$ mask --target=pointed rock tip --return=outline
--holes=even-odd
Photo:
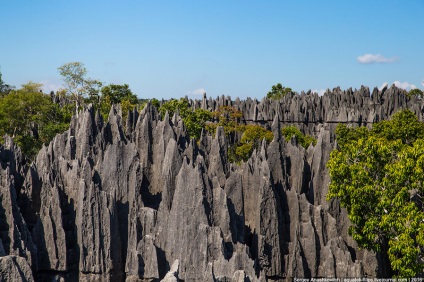
[[[279,119],[279,114],[275,115],[273,122],[271,126],[271,130],[272,130],[274,136],[274,140],[279,141],[281,138],[281,127]]]
[[[225,135],[224,128],[222,126],[218,126],[216,130],[215,139],[218,139]]]
[[[267,142],[265,138],[265,137],[262,139],[261,148],[260,154],[265,158],[266,158],[266,150]]]
[[[179,124],[178,123],[177,113],[175,111],[172,118],[172,123],[175,125]]]

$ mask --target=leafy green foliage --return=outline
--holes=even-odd
[[[170,119],[174,114],[177,110],[182,118],[185,113],[185,112],[190,111],[190,106],[188,100],[182,98],[178,100],[175,99],[171,99],[162,104],[159,108],[159,113],[161,114],[162,118],[165,116],[166,112],[168,112]]]
[[[107,119],[110,109],[113,104],[121,104],[121,107],[123,119],[125,119],[129,111],[135,108],[138,103],[138,99],[136,95],[132,93],[130,89],[128,84],[121,85],[112,84],[102,87],[101,92],[102,96],[101,96],[99,108],[101,113],[105,119]]]
[[[196,109],[193,111],[188,111],[183,119],[185,124],[187,128],[188,133],[190,137],[196,139],[197,141],[200,137],[202,129],[204,129],[207,122],[211,120],[212,116],[211,112],[203,109]]]
[[[213,114],[207,110],[199,109],[192,110],[187,99],[179,99],[181,100],[172,99],[162,104],[159,108],[159,112],[163,118],[168,111],[169,117],[172,117],[177,110],[183,120],[190,138],[199,139],[201,134],[202,129],[205,128],[207,122],[211,120]]]
[[[272,86],[271,91],[270,90],[267,94],[267,98],[274,99],[278,100],[292,92],[292,89],[287,87],[283,87],[281,83],[279,83],[277,84]]]
[[[65,64],[58,68],[60,74],[64,82],[67,93],[72,99],[75,103],[76,115],[83,102],[84,97],[88,97],[91,102],[95,101],[99,101],[99,92],[102,85],[100,81],[92,79],[86,77],[87,71],[83,63],[79,62],[71,62]]]
[[[327,200],[338,198],[342,206],[346,208],[352,224],[349,231],[360,247],[381,252],[389,258],[391,267],[395,275],[403,277],[411,277],[423,272],[424,268],[424,215],[422,199],[424,192],[424,127],[410,110],[404,110],[395,114],[391,120],[378,123],[370,130],[362,128],[348,128],[344,125],[339,125],[336,131],[339,148],[332,152],[327,166],[330,172],[331,181]]]
[[[49,95],[46,95],[40,92],[41,84],[29,82],[23,85],[21,89],[13,91],[0,99],[0,136],[7,134],[13,137],[15,141],[21,148],[24,153],[29,157],[33,157],[40,149],[43,143],[47,143],[58,133],[62,132],[68,128],[71,116],[70,111],[74,110],[66,107],[60,107],[52,102]]]
[[[413,89],[412,89],[408,92],[408,96],[417,96],[417,97],[422,99],[424,97],[423,92],[423,91],[417,88]]]
[[[94,80],[86,77],[87,71],[83,63],[79,62],[71,62],[63,65],[58,68],[60,74],[65,82],[65,86],[70,95],[77,96],[85,96],[99,94],[97,89],[101,87],[102,83],[97,80]]]
[[[160,107],[160,103],[158,99],[154,98],[150,100],[151,104],[157,108],[158,110]]]
[[[316,139],[309,135],[306,135],[301,132],[297,127],[293,126],[286,126],[288,127],[284,127],[281,129],[282,133],[286,140],[290,140],[290,138],[294,135],[301,146],[305,148],[308,148],[310,144],[316,145]]]
[[[138,99],[136,95],[134,95],[130,89],[128,84],[121,85],[111,84],[106,86],[105,86],[101,88],[102,97],[109,97],[110,101],[112,104],[116,104],[120,103],[125,100],[132,104],[136,104],[138,103]]]
[[[264,138],[268,144],[273,140],[273,133],[259,125],[246,125],[244,128],[244,132],[238,145],[236,146],[235,151],[234,161],[238,162],[242,160],[247,161],[251,155],[254,150],[258,148]]]
[[[217,122],[213,123],[209,123],[207,126],[207,130],[214,133],[218,126],[222,126],[224,129],[224,133],[229,134],[238,131],[243,131],[243,128],[240,128],[240,120],[242,116],[242,112],[238,110],[234,107],[228,106],[220,106],[217,110],[212,113],[212,115]]]

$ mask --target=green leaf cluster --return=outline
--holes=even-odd
[[[286,127],[281,128],[282,134],[286,140],[290,140],[290,138],[294,135],[296,138],[299,144],[306,149],[307,148],[308,148],[311,143],[315,146],[316,144],[316,140],[313,136],[303,134],[297,127],[293,126],[286,126]]]
[[[171,118],[177,110],[180,116],[183,120],[190,138],[199,139],[201,134],[202,129],[204,129],[206,125],[212,118],[212,112],[202,109],[198,109],[192,110],[188,100],[183,98],[179,99],[181,100],[172,99],[162,104],[159,108],[159,112],[163,119],[167,111]]]
[[[423,91],[417,88],[413,89],[412,89],[408,92],[408,96],[411,96],[409,97],[415,96],[422,99],[424,96]]]
[[[227,135],[236,132],[243,132],[244,128],[240,126],[240,120],[242,116],[242,112],[231,106],[221,106],[215,111],[211,113],[215,121],[213,124],[211,122],[207,127],[208,131],[213,132],[213,134],[218,126],[222,126],[224,129],[224,131]]]
[[[269,130],[268,130],[261,126],[249,124],[243,127],[244,131],[240,141],[235,148],[235,153],[233,161],[238,162],[242,161],[247,161],[251,155],[253,151],[259,147],[261,143],[264,138],[268,144],[273,140],[273,133]]]
[[[109,116],[110,109],[113,104],[121,104],[122,118],[125,120],[129,111],[134,109],[138,104],[138,99],[136,95],[132,93],[131,89],[130,89],[128,84],[121,85],[111,84],[108,85],[101,88],[101,96],[97,104],[95,100],[93,104],[99,108],[102,115],[105,120]]]
[[[281,82],[277,84],[272,86],[271,89],[272,90],[267,93],[267,98],[278,100],[287,95],[293,92],[291,88],[282,86]]]
[[[346,208],[352,224],[349,231],[360,247],[381,252],[389,258],[391,268],[396,276],[411,277],[424,272],[424,215],[422,198],[424,194],[424,126],[410,110],[404,110],[395,114],[391,120],[379,122],[370,130],[362,127],[358,128],[350,128],[340,124],[336,130],[338,148],[332,152],[327,166],[330,172],[331,182],[329,186],[328,200],[338,198],[342,206]]]
[[[74,109],[71,107],[61,107],[57,104],[53,103],[49,95],[44,94],[40,92],[42,85],[36,83],[30,82],[23,85],[21,89],[12,91],[7,95],[0,98],[0,136],[7,134],[13,137],[15,141],[20,147],[25,155],[31,158],[37,154],[43,143],[46,144],[51,141],[56,134],[64,131],[69,127],[69,123]]]

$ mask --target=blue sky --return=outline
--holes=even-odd
[[[98,79],[105,83],[126,84],[141,98],[198,97],[205,90],[209,96],[215,97],[223,94],[239,98],[254,97],[260,99],[268,92],[273,84],[280,83],[297,91],[312,89],[320,92],[324,89],[340,86],[344,89],[351,87],[358,88],[362,85],[379,87],[384,83],[396,83],[404,88],[417,87],[423,89],[424,71],[424,22],[423,18],[424,0],[396,1],[389,0],[357,1],[223,1],[125,1],[96,1],[28,0],[12,1],[0,0],[1,17],[0,62],[3,79],[6,83],[18,86],[31,80],[44,83],[46,91],[58,89],[62,83],[57,68],[67,62],[79,61],[85,64],[91,78]]]

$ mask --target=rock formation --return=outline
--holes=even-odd
[[[214,137],[204,131],[198,143],[188,138],[184,124],[178,115],[161,119],[156,108],[149,104],[140,112],[130,112],[124,127],[119,107],[113,107],[106,122],[90,105],[71,121],[70,128],[41,149],[33,163],[28,163],[9,137],[0,149],[0,280],[14,281],[161,281],[282,281],[291,277],[373,277],[384,275],[384,266],[380,264],[377,254],[359,249],[347,232],[349,224],[345,210],[336,201],[326,202],[329,180],[326,163],[335,144],[333,130],[337,122],[352,122],[361,125],[387,118],[398,109],[408,107],[422,119],[422,101],[408,97],[396,87],[371,92],[363,87],[356,91],[335,89],[321,97],[308,93],[276,101],[266,99],[260,102],[255,100],[235,101],[222,97],[215,100],[191,101],[192,106],[213,110],[220,105],[230,105],[242,110],[244,121],[262,123],[273,130],[274,140],[268,145],[264,142],[248,161],[240,164],[229,163],[227,156],[229,143],[222,128],[218,128]],[[306,150],[298,145],[296,139],[286,140],[281,136],[280,127],[283,121],[296,121],[304,132],[316,135],[318,142]]]

